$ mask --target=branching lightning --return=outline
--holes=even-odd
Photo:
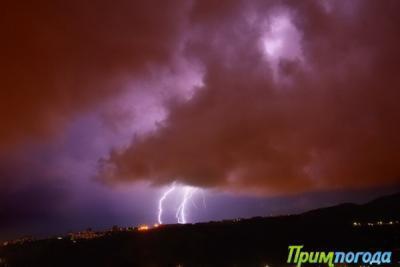
[[[192,199],[194,193],[199,189],[194,187],[188,186],[181,186],[178,188],[174,182],[162,195],[158,202],[158,224],[162,224],[163,206],[163,204],[166,199],[174,190],[183,189],[183,198],[182,198],[178,207],[176,211],[175,217],[176,217],[178,223],[183,224],[187,223],[187,211],[188,201],[192,200],[191,202],[197,209],[197,204],[196,206]],[[204,194],[202,194],[203,198],[203,204],[205,208],[205,205]]]
[[[163,207],[163,203],[166,198],[171,192],[175,190],[175,183],[173,183],[169,189],[163,193],[163,194],[159,201],[158,210],[158,223],[161,224],[162,224],[162,219]]]
[[[187,223],[186,218],[186,207],[188,200],[192,197],[194,193],[197,189],[189,186],[188,186],[184,188],[184,193],[182,201],[178,208],[176,213],[176,217],[178,221],[178,223],[183,224]]]

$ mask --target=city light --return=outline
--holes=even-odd
[[[138,231],[145,231],[149,230],[149,226],[147,225],[142,225],[138,227]]]

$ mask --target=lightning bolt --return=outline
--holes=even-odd
[[[183,197],[178,207],[175,215],[178,223],[183,224],[187,223],[187,218],[186,220],[187,215],[186,212],[189,200],[190,202],[191,200],[192,205],[197,208],[198,208],[192,198],[194,194],[194,193],[199,189],[194,187],[188,186],[183,186],[179,185],[179,187],[177,186],[175,182],[173,182],[171,186],[166,190],[163,193],[161,197],[158,202],[158,224],[162,225],[163,205],[163,204],[166,199],[174,190],[179,189],[179,190],[183,189]],[[201,190],[203,201],[203,207],[206,208],[205,199],[203,191]]]
[[[165,191],[162,196],[159,200],[158,209],[158,223],[161,224],[162,224],[162,219],[163,207],[163,203],[164,201],[171,192],[175,190],[176,187],[174,182],[170,187],[170,188]]]
[[[186,218],[186,208],[188,200],[190,200],[193,195],[196,191],[198,189],[188,186],[187,185],[184,189],[184,193],[182,201],[178,208],[176,213],[176,217],[178,221],[178,223],[183,224],[187,223]]]

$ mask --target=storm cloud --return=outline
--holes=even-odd
[[[156,1],[120,1],[116,4],[110,1],[97,1],[93,3],[85,1],[48,1],[37,3],[27,1],[17,2],[9,1],[3,5],[0,26],[3,37],[0,46],[1,57],[0,72],[1,87],[0,94],[0,145],[10,147],[27,140],[46,139],[62,132],[68,123],[82,113],[89,111],[108,99],[118,95],[128,77],[146,73],[152,64],[162,65],[172,58],[180,41],[180,37],[184,23],[182,13],[188,5],[181,1],[160,2]]]
[[[396,136],[399,130],[400,110],[398,103],[400,83],[397,65],[400,59],[398,47],[400,33],[398,12],[400,5],[395,1],[354,1],[344,2],[314,1],[265,3],[256,1],[230,2],[221,5],[201,2],[194,4],[190,14],[190,33],[185,48],[185,54],[199,63],[205,71],[203,84],[189,101],[168,102],[169,115],[151,134],[135,137],[128,148],[114,150],[109,157],[101,161],[102,175],[108,182],[146,180],[158,185],[176,181],[202,187],[215,187],[229,190],[267,194],[294,193],[332,188],[359,188],[399,183],[400,142]]]
[[[97,147],[90,155],[91,159],[99,160],[98,180],[111,184],[142,181],[157,185],[169,184],[174,181],[201,187],[260,194],[281,194],[334,189],[350,189],[398,184],[400,172],[400,142],[398,138],[400,116],[399,99],[400,78],[398,74],[400,23],[398,1],[167,1],[125,1],[111,2],[102,0],[91,3],[83,1],[47,1],[40,3],[10,2],[4,5],[0,26],[4,36],[0,46],[2,61],[0,65],[0,156],[5,158],[11,153],[25,157],[22,143],[43,144],[53,139],[61,143],[72,124],[87,114],[100,114],[104,124],[100,129],[107,137],[97,138],[102,134],[85,128],[82,138]],[[2,184],[16,184],[12,180],[0,177]],[[17,181],[37,179],[24,176]]]

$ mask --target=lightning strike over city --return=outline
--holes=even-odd
[[[185,186],[184,189],[183,198],[180,205],[179,206],[176,213],[177,222],[181,224],[183,224],[187,223],[187,216],[186,211],[188,203],[188,202],[192,197],[194,193],[195,193],[197,189],[190,186]]]
[[[158,214],[157,218],[158,220],[158,224],[163,224],[163,220],[162,218],[164,211],[164,203],[169,196],[175,192],[176,192],[175,197],[181,197],[179,204],[176,209],[176,213],[175,216],[178,224],[183,224],[187,223],[187,211],[189,203],[188,202],[190,199],[191,201],[194,194],[198,189],[194,187],[190,186],[178,185],[174,181],[162,194],[162,195],[158,201]],[[205,203],[204,197],[204,193],[202,192],[203,203]],[[197,207],[193,201],[192,202],[193,206]]]
[[[163,223],[162,220],[163,207],[163,203],[164,201],[171,192],[175,190],[175,183],[173,183],[163,194],[158,203],[158,223],[161,224]]]
[[[289,267],[398,265],[400,246],[400,0],[170,0],[166,1],[154,0],[44,0],[38,1],[2,1],[0,23],[0,267],[94,266],[98,267],[233,266],[241,267],[256,266]],[[308,262],[300,255],[334,255],[322,248],[333,248],[348,253],[344,259],[368,259],[370,251],[393,252],[392,263],[373,255],[370,262]],[[285,261],[289,247],[300,262]]]

